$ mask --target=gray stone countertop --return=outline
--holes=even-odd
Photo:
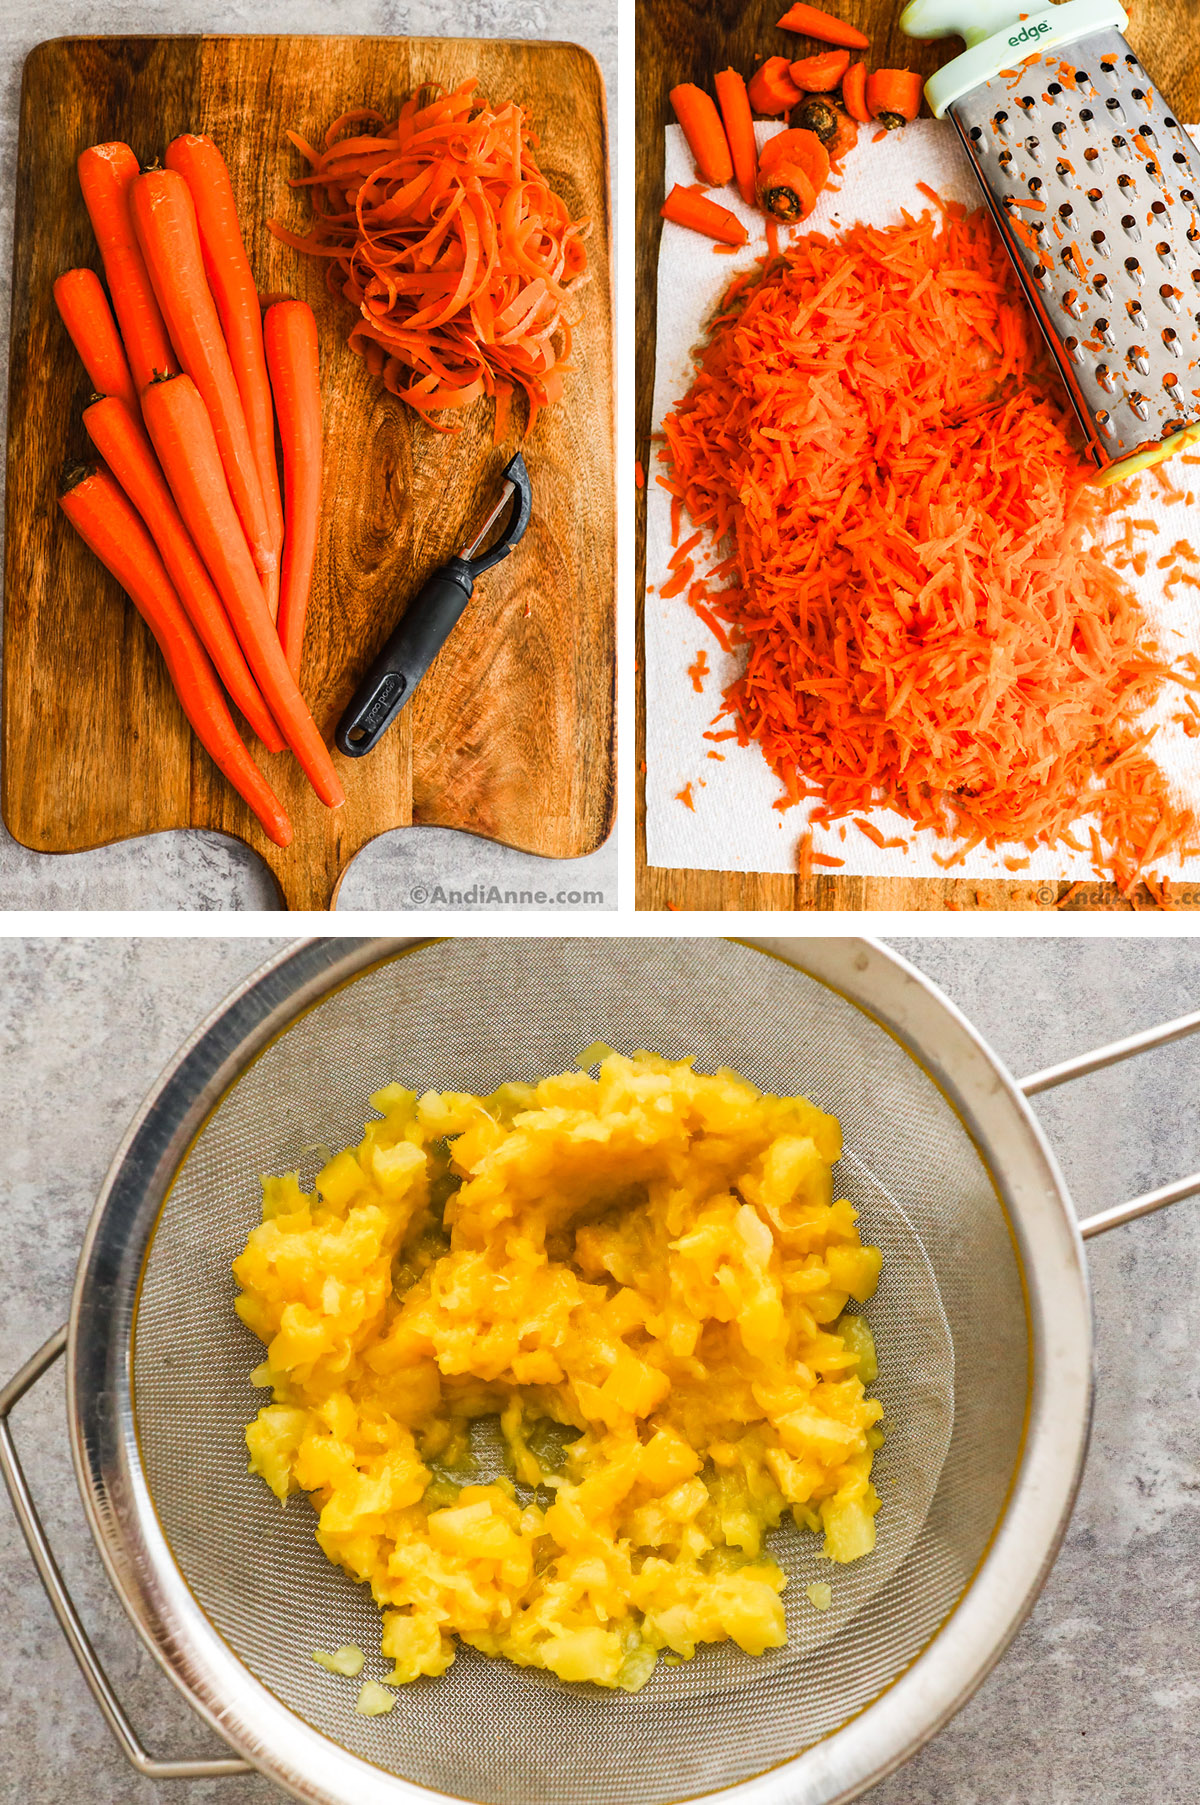
[[[1096,1421],[1086,1476],[1065,1545],[1031,1618],[974,1699],[929,1747],[869,1795],[879,1805],[1196,1805],[1195,1727],[1200,1678],[1197,1594],[1200,1569],[1200,1337],[1197,1332],[1200,1202],[1190,1201],[1088,1243],[1097,1330]],[[5,1127],[0,1157],[0,1380],[4,1379],[64,1320],[80,1240],[103,1172],[148,1084],[203,1015],[281,942],[260,940],[0,941],[0,1089]],[[1193,940],[1113,938],[920,939],[893,943],[947,991],[1018,1075],[1200,1007],[1200,947]],[[72,1663],[0,1494],[0,1805],[265,1805],[281,1796],[263,1779],[155,1785],[127,1769]],[[1200,1167],[1200,1040],[1160,1051],[1037,1102],[1081,1214]],[[57,1372],[18,1408],[13,1424],[63,1568],[119,1693],[148,1746],[161,1755],[197,1754],[213,1747],[122,1616],[85,1526],[67,1452],[61,1379]]]
[[[607,0],[335,0],[51,0],[41,7],[30,0],[0,0],[0,318],[0,418],[6,407],[12,229],[21,70],[28,50],[45,38],[78,35],[310,32],[336,34],[542,38],[578,42],[597,56],[608,94],[610,143],[616,140],[617,6]],[[268,869],[250,848],[219,833],[189,829],[163,833],[84,853],[56,855],[35,854],[17,843],[0,822],[0,909],[275,910],[279,905]],[[555,914],[617,908],[616,836],[590,856],[572,861],[551,861],[443,828],[407,828],[382,835],[355,859],[339,891],[338,911],[413,910],[440,905],[423,900],[441,891],[553,894]],[[492,900],[470,903],[470,910],[533,908],[537,905]]]

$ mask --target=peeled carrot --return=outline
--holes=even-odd
[[[748,84],[748,97],[755,112],[767,116],[779,116],[801,101],[801,92],[790,79],[790,65],[785,57],[771,57],[762,63]]]
[[[830,176],[830,156],[816,133],[798,127],[777,134],[764,145],[759,161],[758,194],[762,209],[789,224],[807,217]]]
[[[669,193],[661,209],[661,217],[729,245],[740,246],[748,241],[748,233],[734,214],[692,189],[676,184]]]
[[[854,49],[869,49],[869,40],[864,33],[812,5],[796,3],[792,5],[778,23],[778,28],[815,38],[819,41]]]
[[[848,50],[835,50],[796,61],[789,65],[789,76],[795,86],[805,92],[822,94],[831,92],[837,87],[850,63],[850,55]]]
[[[841,89],[844,106],[851,119],[860,124],[870,123],[871,115],[867,107],[865,93],[867,74],[866,62],[860,61],[851,65],[842,77]]]
[[[275,448],[274,418],[264,353],[262,315],[256,283],[245,248],[228,166],[213,140],[205,135],[186,134],[173,140],[166,151],[166,165],[185,179],[194,204],[205,271],[225,338],[254,455],[272,545],[278,559],[283,544],[283,516]],[[275,575],[270,573],[269,606],[275,599]]]
[[[156,638],[183,710],[209,755],[254,812],[269,840],[285,848],[293,837],[286,813],[240,739],[207,656],[176,594],[150,535],[133,506],[109,472],[85,471],[60,499],[61,508],[85,542],[126,591]]]
[[[747,205],[754,205],[757,157],[753,118],[745,79],[738,71],[728,68],[715,76],[716,92],[740,196]]]
[[[134,152],[124,143],[114,142],[89,147],[78,157],[77,170],[82,193],[103,262],[108,287],[137,394],[159,374],[175,374],[179,369],[132,224],[129,200],[130,190],[140,171]]]
[[[178,512],[142,423],[141,413],[115,397],[94,402],[82,415],[89,437],[146,525],[183,607],[233,701],[269,752],[281,752],[284,742],[260,694],[215,588]]]
[[[204,269],[195,208],[186,181],[174,170],[158,169],[140,176],[131,186],[131,215],[153,287],[182,367],[195,384],[209,414],[230,493],[256,568],[262,577],[278,569],[278,551],[274,548],[255,457],[231,360]]]
[[[733,178],[733,165],[724,127],[716,105],[711,96],[693,84],[683,84],[670,89],[669,99],[693,156],[698,174],[705,183],[711,186],[723,186]]]
[[[837,122],[834,134],[824,144],[832,167],[837,168],[844,157],[857,143],[858,125],[854,119],[840,109],[835,109]]]
[[[288,666],[225,481],[213,427],[196,384],[186,375],[153,384],[143,397],[143,416],[178,509],[213,579],[263,697],[288,745],[292,748],[322,801],[333,808],[344,801],[344,792],[326,748]]]
[[[265,351],[283,451],[286,531],[283,544],[278,633],[292,675],[299,677],[305,619],[309,598],[319,522],[322,479],[322,448],[317,325],[310,306],[300,301],[286,300],[270,306],[264,320]]]
[[[919,73],[907,70],[885,70],[873,71],[867,78],[865,86],[865,104],[871,116],[887,129],[898,129],[919,115],[923,92],[923,80]]]
[[[94,271],[81,268],[67,271],[55,280],[53,292],[60,316],[95,390],[100,394],[119,397],[135,410],[138,406],[137,393],[116,324],[102,286]]]

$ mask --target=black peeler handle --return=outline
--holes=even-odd
[[[335,737],[338,749],[349,757],[361,757],[373,749],[408,699],[459,619],[473,592],[474,580],[470,565],[454,557],[428,579],[408,606],[401,621],[358,686],[352,700],[340,720]]]
[[[407,701],[457,623],[471,597],[476,578],[506,557],[524,534],[532,513],[531,485],[520,453],[516,454],[504,471],[505,482],[511,485],[514,505],[507,525],[491,548],[477,556],[453,557],[426,581],[359,685],[335,732],[335,744],[344,755],[358,758],[372,751]],[[468,551],[475,552],[479,539]]]

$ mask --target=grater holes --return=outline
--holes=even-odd
[[[1061,306],[1071,317],[1078,320],[1083,317],[1084,309],[1077,290],[1072,288],[1065,292],[1061,298]]]
[[[1092,110],[1088,108],[1084,108],[1080,110],[1079,118],[1085,129],[1089,129],[1094,118]]]
[[[1119,156],[1123,159],[1128,160],[1130,153],[1128,143],[1125,137],[1121,134],[1117,134],[1111,140],[1112,146]]]
[[[1177,357],[1181,354],[1180,350],[1179,335],[1173,327],[1165,327],[1162,333],[1162,340],[1168,352],[1172,355]]]
[[[1100,151],[1094,147],[1090,147],[1085,150],[1085,161],[1092,165],[1098,161],[1100,156]]]
[[[1008,113],[1001,109],[993,117],[991,123],[994,131],[1000,136],[1006,139],[1011,139],[1012,131]]]
[[[975,126],[970,129],[969,136],[972,141],[977,143],[982,137],[982,128]]]
[[[1034,281],[1040,284],[1044,282],[1049,272],[1047,266],[1040,262],[1033,267],[1031,274]]]
[[[1001,170],[1006,170],[1011,164],[1013,159],[1010,151],[1006,149],[999,154],[998,163]]]
[[[1070,334],[1064,341],[1064,348],[1073,361],[1081,363],[1084,359],[1084,350],[1078,338]]]
[[[1125,214],[1121,220],[1121,224],[1127,235],[1134,240],[1140,239],[1140,229],[1133,214]]]
[[[1141,326],[1143,322],[1144,310],[1142,303],[1136,299],[1127,302],[1127,310],[1136,326]]]
[[[1148,409],[1146,398],[1140,390],[1132,390],[1127,397],[1130,407],[1139,418],[1144,420],[1148,418]]]
[[[1032,135],[1025,138],[1024,143],[1024,148],[1029,156],[1037,163],[1041,163],[1040,140]]]
[[[1118,186],[1127,199],[1136,192],[1136,181],[1129,173],[1122,173],[1118,178]]]
[[[1102,388],[1111,393],[1114,388],[1114,381],[1113,374],[1106,363],[1101,362],[1095,366],[1094,374],[1097,381]]]
[[[1162,263],[1169,268],[1177,267],[1177,256],[1169,241],[1162,240],[1155,247],[1157,255]]]
[[[1060,205],[1058,210],[1059,216],[1065,223],[1069,223],[1073,218],[1074,211],[1073,206],[1070,202],[1065,202]]]
[[[1117,80],[1117,69],[1116,62],[1110,57],[1103,57],[1100,64],[1101,73],[1111,81]]]
[[[1135,368],[1142,374],[1148,374],[1150,367],[1149,352],[1147,346],[1136,344],[1130,347],[1128,354],[1128,360],[1131,366]]]
[[[1035,102],[1032,96],[1027,95],[1019,98],[1017,104],[1021,106],[1027,114],[1031,112],[1035,106]]]
[[[1164,375],[1162,385],[1164,389],[1170,394],[1179,386],[1180,380],[1178,374],[1173,371],[1169,371]]]
[[[1184,167],[1189,167],[1189,160],[1186,154],[1182,151],[1176,151],[1173,155],[1172,161],[1177,165]]]
[[[1095,210],[1102,214],[1107,214],[1107,204],[1102,190],[1094,187],[1087,191],[1087,198]]]
[[[1065,185],[1071,185],[1074,173],[1069,163],[1060,160],[1056,165],[1056,173],[1060,181]]]
[[[1179,129],[1176,120],[1170,116],[1166,116],[1164,120],[1164,125],[1167,130],[1175,130]]]
[[[1171,311],[1177,313],[1181,312],[1181,300],[1179,291],[1172,285],[1165,283],[1159,289],[1160,297]]]
[[[1152,204],[1150,211],[1153,218],[1160,221],[1167,212],[1166,204],[1160,200],[1155,200]]]
[[[1055,82],[1048,85],[1047,92],[1053,103],[1057,103],[1059,97],[1063,92],[1061,84]]]
[[[1119,99],[1116,96],[1107,98],[1105,105],[1108,112],[1115,118],[1125,122],[1126,115]]]
[[[1116,430],[1108,410],[1102,409],[1095,416],[1097,423],[1105,434],[1110,437],[1114,435]]]
[[[1145,276],[1139,261],[1136,257],[1130,257],[1125,260],[1124,267],[1133,280],[1140,284],[1144,282]]]

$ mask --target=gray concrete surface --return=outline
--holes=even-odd
[[[352,0],[45,0],[0,0],[0,355],[0,419],[6,406],[12,216],[22,61],[32,45],[48,37],[95,34],[307,32],[565,39],[582,44],[596,56],[604,74],[610,111],[610,142],[615,144],[617,109],[617,8],[613,0]],[[0,909],[259,910],[278,906],[267,868],[249,848],[216,833],[183,831],[157,835],[88,853],[49,856],[36,854],[17,844],[0,823]],[[339,911],[428,907],[409,900],[414,890],[450,889],[587,891],[603,895],[603,903],[555,905],[565,910],[617,907],[617,857],[614,837],[588,859],[560,863],[514,852],[464,834],[435,829],[408,829],[381,836],[357,858],[341,889]]]
[[[1195,1727],[1200,1681],[1197,1576],[1200,1571],[1200,1347],[1197,1336],[1200,1200],[1089,1243],[1098,1336],[1096,1425],[1087,1474],[1065,1547],[1031,1619],[973,1701],[927,1750],[870,1794],[877,1805],[1196,1805]],[[0,1377],[6,1377],[64,1319],[78,1246],[97,1187],[135,1107],[165,1060],[211,1006],[279,942],[178,940],[0,941],[0,1272]],[[1194,941],[1105,939],[905,940],[895,945],[946,989],[1018,1074],[1200,1006],[1200,947]],[[265,1780],[155,1786],[125,1768],[65,1649],[0,1496],[0,1805],[267,1805],[279,1796]],[[1200,1166],[1200,1043],[1183,1043],[1038,1102],[1082,1214]],[[112,1597],[84,1524],[66,1450],[61,1382],[55,1376],[20,1407],[15,1426],[63,1565],[121,1696],[150,1747],[166,1755],[213,1747],[140,1644]]]

